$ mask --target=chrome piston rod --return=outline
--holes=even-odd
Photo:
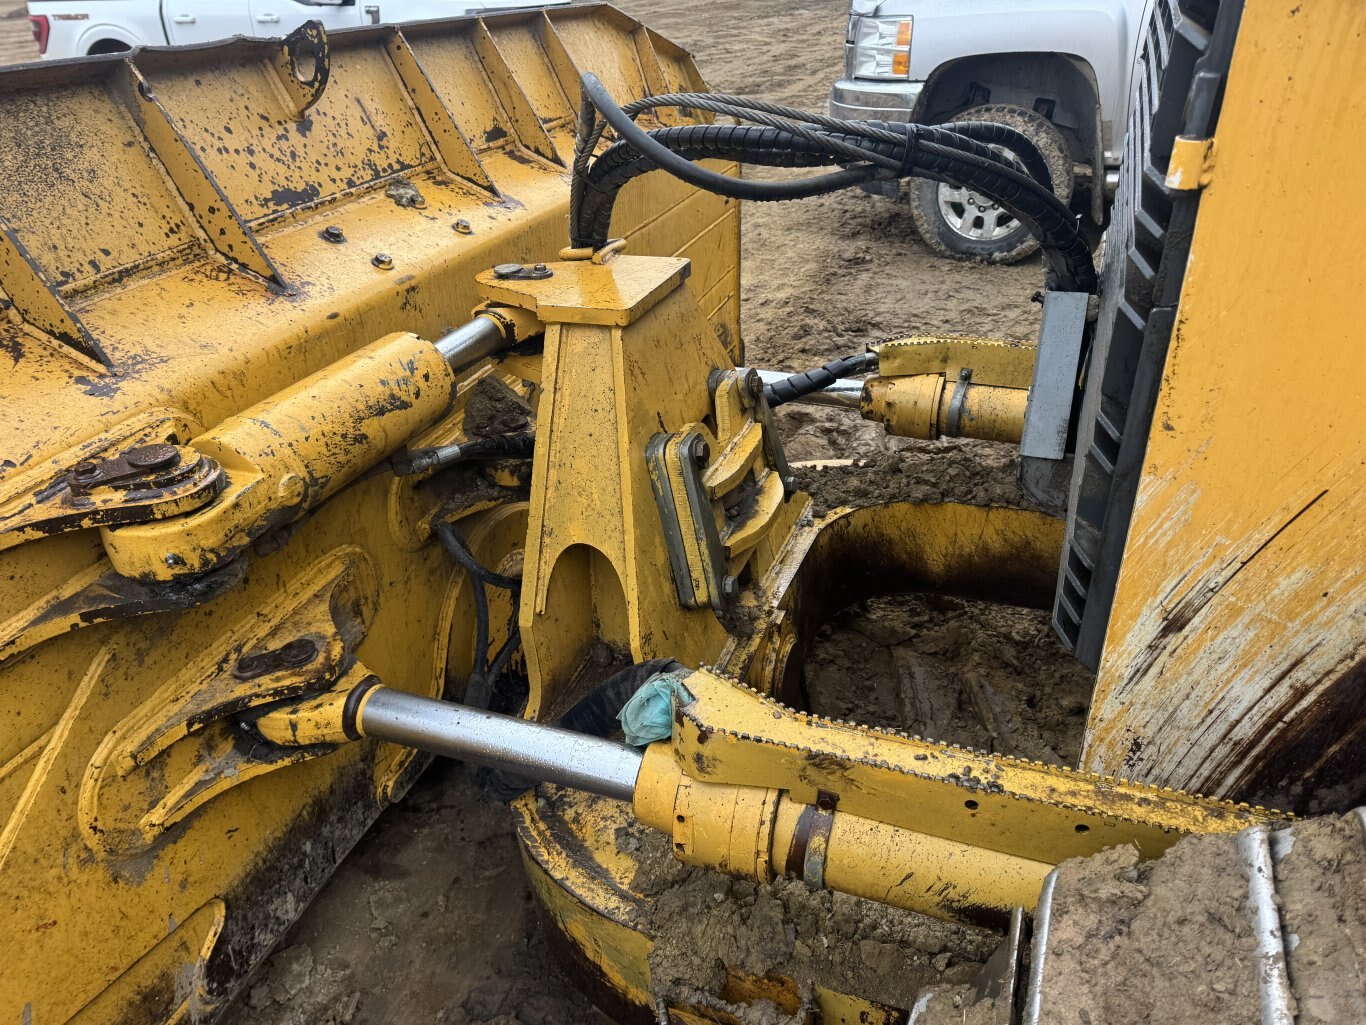
[[[621,743],[468,706],[422,697],[385,687],[377,687],[365,694],[355,715],[354,726],[356,733],[502,770],[543,782],[547,782],[631,802],[643,755],[638,749]]]
[[[859,408],[864,380],[851,378],[837,380],[828,388],[791,400],[791,404],[821,405],[855,409]],[[788,378],[788,372],[759,369],[758,372],[763,383],[769,385]],[[739,368],[742,374],[747,368]]]
[[[451,331],[437,340],[434,344],[453,371],[459,371],[475,364],[509,346],[511,342],[503,325],[497,320],[486,314],[478,314],[470,321]]]

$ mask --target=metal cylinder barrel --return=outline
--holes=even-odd
[[[946,382],[942,374],[922,374],[899,377],[874,377],[863,384],[861,407],[863,417],[882,422],[892,435],[932,440],[942,437],[962,437],[1018,444],[1022,435],[1024,415],[1028,400],[1029,389],[973,384],[966,380]]]
[[[1053,865],[948,839],[843,812],[835,807],[805,804],[778,789],[698,781],[686,776],[668,744],[657,744],[646,750],[633,805],[639,821],[671,835],[676,858],[765,881],[787,874],[805,880],[810,886],[828,888],[950,921],[997,927],[1008,921],[1014,906],[1033,908],[1042,882]]]
[[[624,744],[473,707],[423,697],[380,686],[366,693],[355,714],[355,729],[360,734],[518,774],[537,781],[557,784],[625,801],[631,801],[642,760],[641,751]]]

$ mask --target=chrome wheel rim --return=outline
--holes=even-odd
[[[993,242],[1005,238],[1019,227],[1019,220],[995,203],[971,188],[950,186],[942,183],[938,187],[938,203],[941,216],[953,232],[963,238],[981,242]]]

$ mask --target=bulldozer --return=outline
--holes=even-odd
[[[1099,266],[1030,144],[1001,125],[852,122],[707,90],[688,53],[615,9],[595,4],[333,32],[311,22],[284,39],[144,50],[0,71],[0,340],[9,362],[0,421],[0,1021],[37,1025],[214,1021],[384,807],[399,801],[434,755],[467,760],[506,798],[553,950],[598,1005],[621,1022],[743,1022],[759,1003],[795,1022],[1175,1022],[1168,1006],[1127,1018],[1106,997],[1129,986],[1176,994],[1211,1020],[1276,1024],[1366,1020],[1366,818],[1352,811],[1366,799],[1366,426],[1350,295],[1361,259],[1301,222],[1306,188],[1366,162],[1366,12],[1344,0],[1156,0],[1146,27],[1120,187]],[[746,365],[739,304],[741,206],[914,176],[967,185],[1007,207],[1041,238],[1045,280],[1039,336],[1027,344],[960,335],[905,336],[795,376]],[[1056,636],[1097,677],[1078,765],[1051,766],[813,713],[804,705],[803,663],[824,621],[871,594],[939,593],[1051,611]],[[965,991],[888,995],[722,964],[718,979],[669,988],[657,976],[639,833],[681,863],[983,929],[1000,947]],[[905,439],[975,438],[1010,450],[1018,502],[908,501],[888,479],[868,501],[841,501],[840,473],[877,477],[878,465],[806,467],[787,460],[774,407],[805,400],[840,404]],[[1130,890],[1087,891],[1078,871],[1121,851],[1125,884],[1162,878],[1184,913],[1229,922],[1214,948],[1123,955],[1140,934]],[[744,163],[818,170],[776,181],[741,176]],[[1305,872],[1323,864],[1329,906],[1305,901]]]

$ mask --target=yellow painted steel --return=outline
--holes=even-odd
[[[954,381],[939,375],[916,375],[907,377],[874,377],[865,382],[860,404],[863,417],[883,423],[889,434],[931,440],[943,437],[962,437],[1019,444],[1029,392],[1025,389]],[[953,407],[955,401],[960,406],[955,418]]]
[[[1366,162],[1366,138],[1358,129],[1366,112],[1366,14],[1358,4],[1267,2],[1245,5],[1216,132],[1218,162],[1201,194],[1191,250],[1123,556],[1082,758],[1085,767],[1228,796],[1264,794],[1290,803],[1359,778],[1366,732],[1361,703],[1366,637],[1366,395],[1363,390],[1360,319],[1351,299],[1360,289],[1360,253],[1301,228],[1304,182],[1333,178]],[[1334,236],[1353,239],[1366,231],[1366,212],[1354,205],[1335,220]]]
[[[310,511],[449,411],[456,378],[434,345],[412,334],[396,334],[372,343],[193,439],[192,446],[226,468],[231,482],[216,501],[194,513],[152,523],[102,529],[105,548],[116,571],[135,580],[164,579],[203,573],[234,557],[266,532],[280,529]]]
[[[811,883],[947,920],[996,925],[1007,920],[1013,907],[1034,908],[1043,880],[1053,865],[831,808],[826,811],[793,797],[793,790],[702,781],[691,774],[699,760],[660,742],[646,751],[633,803],[640,822],[669,834],[678,859],[766,882],[788,873]],[[811,749],[812,756],[829,757],[829,752]]]
[[[0,965],[0,1019],[42,1022],[175,1019],[216,1010],[383,806],[403,793],[422,760],[377,742],[340,743],[344,697],[370,678],[423,695],[456,694],[472,663],[472,584],[430,540],[433,522],[453,522],[481,564],[525,576],[517,614],[531,685],[528,716],[555,716],[597,681],[601,648],[617,664],[664,656],[714,668],[690,676],[672,744],[650,750],[635,804],[641,821],[667,831],[680,858],[767,880],[781,871],[903,907],[978,921],[1030,903],[1048,865],[1119,842],[1155,856],[1186,832],[1237,830],[1275,813],[823,719],[787,708],[807,645],[831,612],[876,590],[933,589],[1043,607],[1051,597],[1063,525],[1028,510],[892,503],[813,516],[807,496],[792,495],[762,401],[739,374],[737,206],[654,174],[624,190],[616,219],[626,247],[561,255],[578,72],[592,68],[619,100],[702,85],[686,55],[610,7],[586,6],[438,23],[143,53],[0,74],[0,339],[14,363],[11,400],[0,406],[0,517],[26,516],[77,463],[153,439],[198,451],[222,468],[228,487],[209,504],[149,523],[73,520],[64,534],[22,530],[0,556],[7,619],[0,627],[0,810]],[[1252,5],[1244,19],[1214,168],[1202,143],[1198,184],[1208,187],[1115,607],[1085,756],[1091,763],[1182,783],[1252,786],[1271,721],[1303,719],[1299,735],[1352,701],[1360,650],[1363,463],[1357,378],[1302,359],[1283,339],[1307,331],[1334,353],[1355,353],[1351,319],[1322,290],[1353,285],[1320,246],[1300,242],[1290,261],[1317,284],[1277,295],[1287,233],[1261,236],[1296,213],[1297,185],[1363,144],[1299,116],[1313,94],[1232,88],[1342,39],[1333,60],[1360,59],[1351,12]],[[603,1001],[628,1011],[652,1003],[635,859],[615,841],[626,806],[547,787],[516,805],[524,858],[556,939]],[[1017,438],[1034,350],[983,339],[931,338],[885,343],[866,405],[911,434]],[[528,403],[537,437],[532,465],[410,479],[369,472],[400,444],[468,440],[466,410],[476,383],[497,378]],[[454,379],[428,342],[484,301],[504,304],[544,327],[543,348]],[[1269,366],[1313,404],[1291,433],[1256,405]],[[882,1013],[853,994],[816,994],[829,1014]],[[31,124],[49,125],[49,160],[26,158]],[[489,271],[510,262],[549,265],[539,281]],[[1349,115],[1366,111],[1360,76],[1345,75]],[[1270,113],[1286,145],[1253,146]],[[495,596],[492,645],[515,610]],[[1175,171],[1183,186],[1196,164],[1187,146]],[[1215,258],[1243,239],[1250,261]],[[664,438],[662,472],[645,455]]]
[[[270,466],[272,489],[293,471],[304,506],[264,503],[287,527],[239,537],[241,554],[217,573],[162,583],[167,553],[214,562],[223,545],[143,544],[125,568],[157,579],[137,585],[115,571],[94,528],[26,539],[0,552],[3,724],[0,741],[0,1020],[165,1022],[218,1009],[383,806],[402,794],[423,761],[382,744],[229,747],[226,733],[273,699],[308,705],[369,670],[390,686],[435,696],[469,672],[471,597],[468,582],[428,538],[432,517],[454,518],[484,564],[502,566],[525,539],[526,488],[471,478],[468,491],[356,471],[404,439],[463,439],[463,410],[482,367],[461,378],[451,414],[426,428],[438,395],[352,423],[380,427],[383,440],[332,434],[267,442],[267,421],[230,421],[275,396],[304,401],[299,383],[395,332],[434,340],[481,303],[474,276],[497,263],[548,260],[565,244],[567,173],[580,71],[595,69],[622,102],[662,89],[704,89],[686,54],[618,12],[594,5],[297,38],[136,53],[0,72],[0,339],[11,367],[0,413],[0,516],[29,504],[80,461],[121,453],[132,445],[229,436]],[[702,310],[696,323],[722,354],[738,355],[738,206],[659,175],[624,189],[614,226],[636,252],[690,261],[684,290]],[[252,661],[303,640],[318,650],[303,666]],[[353,406],[324,386],[314,400],[321,418]],[[326,86],[305,69],[313,59],[327,66]],[[33,152],[33,124],[44,124],[42,157]],[[313,430],[306,414],[291,421],[301,436]],[[225,455],[229,482],[246,466]]]
[[[877,347],[879,374],[866,381],[859,405],[864,418],[883,423],[890,434],[927,440],[950,436],[1019,443],[1037,349],[1034,345],[993,339],[949,335],[914,337],[884,342]]]
[[[683,608],[670,572],[669,544],[645,454],[656,436],[704,433],[717,457],[759,420],[759,408],[743,409],[735,393],[732,361],[684,283],[692,272],[688,261],[612,253],[606,259],[548,262],[550,276],[536,280],[507,279],[486,271],[478,279],[488,301],[529,310],[545,325],[544,356],[539,374],[538,437],[533,463],[520,624],[531,687],[528,716],[552,717],[582,695],[589,654],[600,644],[634,661],[666,656],[696,663],[714,656],[728,642],[728,630],[704,600]],[[766,569],[774,554],[760,543],[770,532],[781,541],[804,509],[806,500],[786,501],[780,482],[774,502],[767,456],[756,451],[747,467],[754,479],[752,510],[721,535],[732,575],[752,559],[757,573]],[[697,538],[683,530],[693,566],[702,559]],[[714,598],[699,569],[691,573],[696,593]],[[724,461],[712,485],[720,490],[729,471]],[[712,396],[707,385],[715,373],[725,379]]]
[[[977,752],[798,713],[759,693],[788,694],[814,631],[836,610],[882,589],[982,594],[1038,606],[1050,600],[1063,524],[1042,514],[1016,509],[893,503],[836,511],[794,530],[754,586],[746,633],[730,635],[711,672],[695,672],[687,682],[698,700],[677,710],[675,744],[648,749],[634,798],[638,819],[668,833],[680,858],[763,879],[806,870],[793,849],[803,811],[819,806],[822,791],[837,796],[825,841],[822,882],[849,892],[958,920],[999,921],[1012,901],[1032,906],[1040,879],[1056,861],[1118,842],[1134,842],[1156,855],[1187,831],[1235,830],[1274,813]],[[572,923],[558,939],[598,1000],[611,1007],[651,1008],[645,897],[632,888],[635,860],[616,840],[624,804],[543,786],[535,803],[524,798],[517,811],[533,879],[552,920]],[[896,1020],[903,1013],[849,993],[818,991],[816,1002],[834,1020]],[[678,1020],[690,1020],[696,1009],[670,1007]]]
[[[794,711],[765,696],[700,669],[685,684],[694,700],[677,707],[674,743],[685,772],[694,780],[781,789],[803,804],[817,804],[821,791],[837,796],[840,811],[979,848],[1050,864],[1121,843],[1134,843],[1145,857],[1154,857],[1187,833],[1232,832],[1279,816],[1263,810],[1053,766],[984,753]]]
[[[95,459],[66,452],[30,478],[28,488],[13,487],[8,507],[0,512],[0,549],[68,530],[177,516],[212,501],[225,486],[221,465],[202,456],[196,449],[171,443],[163,437],[153,449],[158,459],[171,464],[131,476],[136,467],[114,465],[125,452],[144,453],[152,446],[131,443],[102,453]],[[98,479],[102,471],[119,473],[117,485]],[[83,487],[78,477],[84,473],[97,478],[93,486]],[[35,476],[45,477],[42,485],[34,486]]]
[[[1212,179],[1215,159],[1214,140],[1178,136],[1174,141],[1164,183],[1170,188],[1181,190],[1197,190],[1209,184]]]
[[[891,377],[940,374],[952,382],[964,368],[971,369],[973,382],[1025,390],[1030,386],[1037,349],[1035,345],[996,339],[949,335],[945,336],[920,336],[884,342],[877,347],[880,377]]]

